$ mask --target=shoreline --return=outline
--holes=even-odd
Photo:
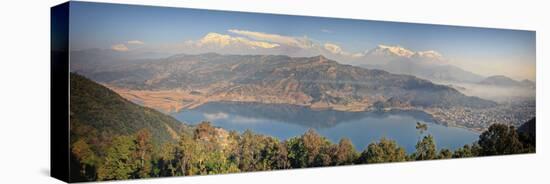
[[[462,128],[479,134],[487,128],[479,127],[468,127],[460,125],[455,122],[444,122],[436,112],[445,110],[433,108],[428,109],[424,108],[407,106],[408,107],[393,107],[377,108],[367,107],[368,104],[360,102],[349,105],[342,105],[323,103],[318,102],[314,103],[305,103],[289,100],[277,100],[265,97],[236,97],[224,95],[219,95],[205,96],[201,93],[197,94],[195,90],[134,90],[121,88],[106,84],[102,84],[126,99],[140,105],[158,110],[166,114],[178,113],[184,110],[196,108],[207,103],[224,102],[249,103],[255,103],[279,105],[292,105],[304,107],[317,111],[330,110],[344,112],[386,112],[398,110],[407,111],[420,111],[429,115],[432,119],[434,124],[450,127]]]

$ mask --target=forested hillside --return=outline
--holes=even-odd
[[[158,142],[177,139],[177,135],[181,130],[190,129],[186,125],[181,123],[175,119],[150,108],[139,106],[119,96],[119,95],[105,87],[77,74],[70,74],[70,108],[71,128],[73,128],[73,139],[85,134],[89,134],[89,132],[84,132],[74,131],[83,126],[88,126],[100,132],[106,132],[104,133],[126,135],[134,133],[143,128],[147,128],[151,131],[153,139]]]
[[[70,137],[72,154],[71,155],[71,175],[74,180],[79,181],[95,180],[96,170],[96,166],[100,165],[105,162],[104,158],[111,148],[116,147],[121,140],[121,136],[126,136],[130,137],[139,132],[141,137],[152,143],[159,144],[165,142],[176,142],[181,135],[186,134],[191,134],[192,128],[172,118],[153,109],[137,105],[121,97],[117,94],[105,87],[77,74],[70,73]]]

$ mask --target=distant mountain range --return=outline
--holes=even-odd
[[[85,73],[89,72],[100,71],[121,65],[127,65],[128,62],[135,63],[142,61],[149,61],[152,59],[164,58],[173,55],[173,54],[157,52],[153,52],[131,51],[121,52],[108,49],[88,49],[84,50],[70,51],[71,60],[70,67],[71,72]]]
[[[484,79],[484,77],[449,64],[449,62],[439,53],[433,50],[425,51],[419,51],[415,52],[399,46],[391,46],[379,45],[379,46],[365,53],[361,60],[355,63],[355,64],[366,68],[379,69],[398,74],[413,75],[425,79],[436,81],[447,81],[476,83]]]
[[[496,76],[491,76],[486,78],[477,84],[486,85],[500,86],[507,87],[524,87],[535,88],[535,84],[533,81],[527,80],[517,81],[508,77],[500,75],[494,75]]]
[[[443,54],[435,50],[414,51],[400,46],[382,45],[360,52],[347,51],[339,45],[334,43],[321,43],[305,37],[294,37],[241,30],[228,30],[228,34],[211,32],[196,40],[190,40],[180,43],[161,46],[144,46],[133,49],[118,50],[114,49],[92,49],[75,51],[71,52],[71,61],[78,61],[71,63],[71,70],[77,72],[87,72],[91,68],[98,70],[106,63],[123,63],[130,60],[143,60],[163,58],[183,52],[190,54],[201,54],[210,52],[224,54],[255,55],[287,55],[293,57],[308,57],[316,55],[323,55],[329,58],[336,60],[340,63],[363,67],[371,69],[379,69],[398,74],[412,75],[435,82],[457,82],[478,83],[486,77],[453,65]],[[269,42],[262,39],[255,39],[261,35],[276,39]]]
[[[125,64],[99,71],[85,72],[89,77],[116,88],[131,89],[125,91],[126,96],[148,104],[147,98],[157,97],[156,101],[172,101],[186,104],[179,104],[176,109],[195,107],[210,101],[239,101],[269,103],[290,104],[306,106],[316,109],[328,108],[345,111],[361,111],[371,108],[413,108],[417,107],[436,108],[444,108],[455,106],[478,108],[490,107],[497,104],[494,102],[464,95],[453,88],[438,84],[409,75],[399,75],[376,69],[368,69],[339,63],[323,56],[309,57],[293,57],[278,55],[223,55],[211,53],[196,55],[177,55],[162,59]],[[143,94],[148,90],[152,94]],[[166,91],[160,95],[158,91]]]

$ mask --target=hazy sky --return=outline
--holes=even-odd
[[[165,8],[142,6],[133,6],[72,2],[71,7],[71,50],[77,50],[95,48],[113,48],[125,49],[124,46],[132,45],[155,45],[177,43],[189,40],[197,40],[211,32],[234,35],[239,32],[241,36],[245,33],[230,30],[244,30],[248,33],[267,33],[286,37],[305,38],[321,43],[333,43],[339,45],[344,50],[351,53],[360,52],[374,48],[379,44],[401,46],[415,51],[434,50],[444,55],[453,64],[470,71],[484,75],[503,74],[518,79],[535,79],[535,32],[526,31],[415,24],[357,20],[260,14],[198,10],[177,8]],[[273,41],[267,38],[259,41]]]

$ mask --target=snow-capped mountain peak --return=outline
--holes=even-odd
[[[382,45],[378,45],[377,47],[369,51],[368,50],[368,55],[385,56],[393,56],[406,57],[410,57],[415,54],[414,53],[413,51],[407,49],[400,46],[392,46]]]
[[[365,56],[384,57],[392,58],[393,57],[397,57],[408,58],[417,60],[419,59],[423,61],[426,60],[434,60],[443,61],[445,60],[443,56],[443,55],[438,52],[433,50],[421,51],[413,51],[403,47],[399,46],[378,45],[377,47],[366,52]]]

